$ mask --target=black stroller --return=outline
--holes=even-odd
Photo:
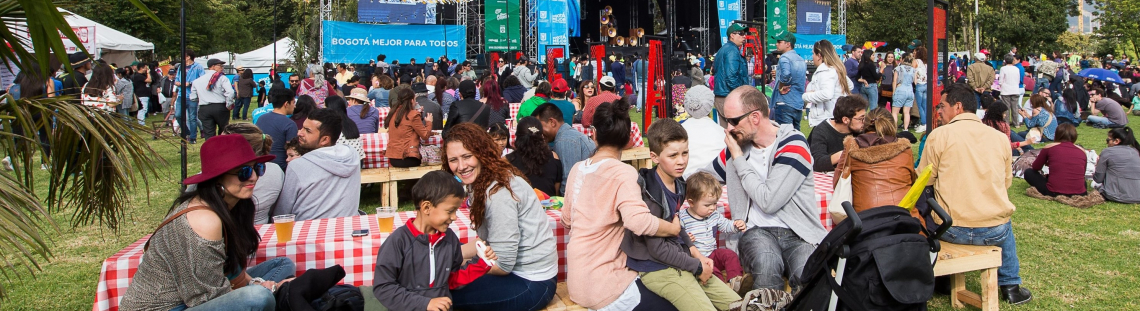
[[[938,238],[952,225],[952,220],[936,201],[928,198],[926,202],[929,208],[918,207],[924,218],[929,219],[931,210],[944,221],[935,231],[927,230],[905,209],[895,206],[884,206],[856,213],[849,201],[841,203],[848,218],[834,227],[809,258],[803,271],[804,287],[784,310],[855,310],[926,310],[934,291],[933,264],[940,247]]]

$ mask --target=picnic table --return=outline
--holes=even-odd
[[[295,262],[298,274],[308,269],[325,268],[338,264],[345,268],[346,275],[341,284],[360,286],[371,286],[375,265],[375,259],[380,247],[389,234],[379,232],[375,214],[349,217],[298,221],[294,226],[292,241],[279,243],[274,225],[256,225],[261,238],[257,253],[253,256],[252,265],[277,257],[287,257]],[[143,257],[144,245],[151,236],[147,235],[105,260],[101,269],[93,311],[111,311],[118,310],[119,301],[125,293],[135,272]],[[560,222],[562,214],[560,210],[547,210],[548,222],[555,239],[558,258],[558,280],[565,280],[567,270],[566,247],[569,240],[569,229],[564,228]],[[830,200],[832,189],[831,176],[823,173],[814,173],[816,197],[820,211],[820,221],[828,231],[832,228],[832,221],[827,211],[827,204]],[[470,218],[470,211],[464,208],[457,213],[457,220],[450,225],[462,243],[472,242],[477,237]],[[408,219],[414,217],[414,211],[396,213],[394,221],[394,229],[403,226]],[[722,196],[718,203],[718,210],[731,219],[726,192],[722,191]],[[351,237],[351,231],[359,229],[370,229],[370,235],[362,237]],[[726,235],[720,234],[717,239],[723,245]]]

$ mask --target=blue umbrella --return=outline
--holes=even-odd
[[[1124,84],[1124,82],[1120,76],[1116,73],[1112,71],[1100,68],[1088,68],[1090,69],[1085,69],[1079,72],[1076,76],[1085,77],[1090,79],[1121,84]]]

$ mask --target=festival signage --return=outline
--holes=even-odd
[[[788,8],[788,0],[769,0],[767,6],[766,17],[768,22],[767,34],[778,33],[782,31],[788,31],[788,18],[787,14]],[[767,46],[766,51],[772,51],[776,50],[776,41],[768,37],[767,39]]]
[[[538,42],[538,62],[545,63],[548,48],[568,47],[569,43],[568,38],[569,34],[567,9],[568,8],[566,0],[549,0],[538,3],[538,19],[537,24]],[[563,53],[563,57],[568,53]]]
[[[717,9],[721,42],[723,45],[728,43],[727,29],[733,22],[733,21],[741,19],[741,9],[740,11],[741,0],[717,0]]]
[[[485,51],[498,51],[517,50],[521,49],[520,38],[520,32],[521,28],[520,19],[521,14],[519,0],[487,0],[484,4],[485,26]]]
[[[568,29],[569,27],[570,36],[575,37],[581,37],[581,18],[580,14],[581,6],[578,0],[566,0],[567,6],[567,17],[568,15],[567,23]]]
[[[844,55],[841,47],[847,43],[845,35],[836,35],[830,34],[814,35],[801,34],[797,33],[793,36],[797,39],[794,48],[795,52],[803,58],[810,59],[812,52],[815,43],[821,40],[826,40],[832,43],[837,51],[837,55]]]
[[[431,4],[410,2],[403,0],[368,0],[366,1],[358,1],[358,21],[364,23],[392,23],[415,24],[434,24],[437,22],[436,17],[436,4]]]
[[[96,53],[95,45],[96,31],[96,26],[80,26],[71,28],[76,35],[82,46],[88,53]],[[71,40],[61,33],[61,38],[68,54],[74,53],[79,51],[79,48]]]
[[[797,0],[797,14],[796,33],[801,34],[830,34],[830,20],[831,0]]]
[[[466,59],[466,25],[379,25],[332,21],[323,21],[323,44],[324,50],[322,62],[341,63],[366,63],[380,54],[385,54],[389,62],[396,59],[403,63],[412,58],[422,59],[428,57],[436,57],[443,55],[461,62]]]

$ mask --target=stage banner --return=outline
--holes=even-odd
[[[826,40],[831,42],[837,51],[837,55],[843,55],[844,52],[841,49],[843,45],[847,44],[847,39],[845,35],[830,35],[826,34],[820,35],[809,35],[796,33],[794,35],[796,39],[796,44],[794,45],[794,49],[798,55],[805,59],[810,59],[812,56],[812,50],[815,43],[821,40]]]
[[[71,27],[72,31],[76,34],[83,47],[88,53],[95,54],[97,53],[95,46],[96,30],[96,26],[79,26],[77,27]],[[61,33],[61,38],[68,54],[79,52],[79,47],[75,45],[72,41]]]
[[[485,50],[489,52],[494,51],[500,51],[517,50],[521,49],[520,38],[521,29],[520,18],[521,17],[519,0],[487,0],[484,4],[485,26]]]
[[[797,0],[797,25],[796,33],[801,34],[830,34],[830,20],[831,0]]]
[[[571,37],[581,37],[581,13],[580,15],[581,6],[579,0],[566,0],[567,6],[567,25],[569,29]]]
[[[727,28],[731,25],[733,21],[741,19],[740,2],[742,0],[717,0],[717,10],[719,22],[719,28],[722,45],[729,43],[728,39]]]
[[[537,31],[539,36],[538,40],[538,58],[537,63],[545,63],[548,48],[568,47],[569,44],[568,39],[569,31],[568,27],[567,0],[548,0],[542,1],[538,4],[538,16]],[[567,53],[563,53],[563,59]]]
[[[358,1],[358,21],[364,23],[392,23],[415,24],[434,24],[437,22],[436,15],[436,4],[413,3],[402,0],[368,0],[368,1]]]
[[[772,34],[788,30],[788,17],[787,13],[788,9],[788,0],[768,0],[767,5],[766,17],[768,22],[767,34]],[[766,51],[772,51],[776,50],[776,41],[766,37],[767,46]]]
[[[323,21],[323,34],[324,62],[339,63],[366,63],[380,54],[385,54],[389,62],[396,59],[403,63],[412,58],[420,59],[442,55],[463,62],[466,58],[466,26],[460,25],[379,25],[332,21]]]

